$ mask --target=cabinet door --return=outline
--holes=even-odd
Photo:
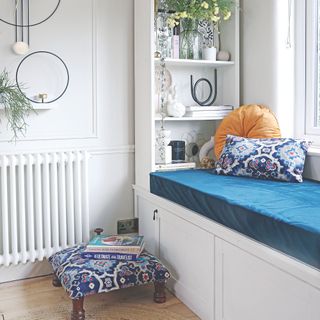
[[[320,310],[319,306],[320,296],[319,290],[281,269],[243,250],[236,246],[222,240],[217,240],[216,252],[217,256],[216,275],[216,320],[308,320],[316,320],[320,319]]]
[[[159,214],[159,254],[162,261],[171,270],[172,278],[168,284],[175,294],[181,300],[203,320],[214,320],[214,236],[195,225],[167,211],[160,209]]]
[[[158,228],[157,224],[158,219],[157,214],[158,210],[156,206],[147,200],[137,195],[136,200],[136,206],[139,219],[139,233],[144,236],[145,244],[145,249],[153,254],[158,255]]]

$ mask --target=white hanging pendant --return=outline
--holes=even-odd
[[[28,43],[22,41],[18,41],[13,44],[12,49],[16,54],[20,55],[24,55],[28,53],[30,48]]]

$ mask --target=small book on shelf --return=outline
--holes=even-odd
[[[187,111],[185,115],[187,117],[223,117],[227,115],[231,112],[231,110],[228,110],[224,111]]]
[[[189,112],[202,111],[200,112],[207,111],[231,111],[235,108],[231,105],[222,105],[218,106],[186,106],[186,111]]]
[[[156,168],[154,168],[158,171],[176,170],[190,169],[194,169],[196,167],[196,163],[194,162],[174,162],[176,163],[162,164],[156,164]]]

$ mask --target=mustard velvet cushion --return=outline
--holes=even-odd
[[[268,107],[261,105],[255,105],[244,105],[230,113],[227,117],[224,118],[217,130],[214,138],[215,142],[214,151],[217,159],[219,159],[225,145],[227,135],[231,135],[249,138],[280,138],[281,134],[278,122],[274,114]]]

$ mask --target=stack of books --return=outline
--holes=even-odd
[[[82,257],[87,259],[104,260],[118,260],[133,261],[138,259],[140,255],[144,248],[144,237],[137,235],[114,235],[110,236],[102,235],[98,235],[91,239],[86,248],[82,254]]]
[[[188,117],[198,118],[203,117],[222,118],[229,114],[234,108],[230,105],[224,105],[220,106],[190,106],[186,107],[186,112],[185,116]]]

